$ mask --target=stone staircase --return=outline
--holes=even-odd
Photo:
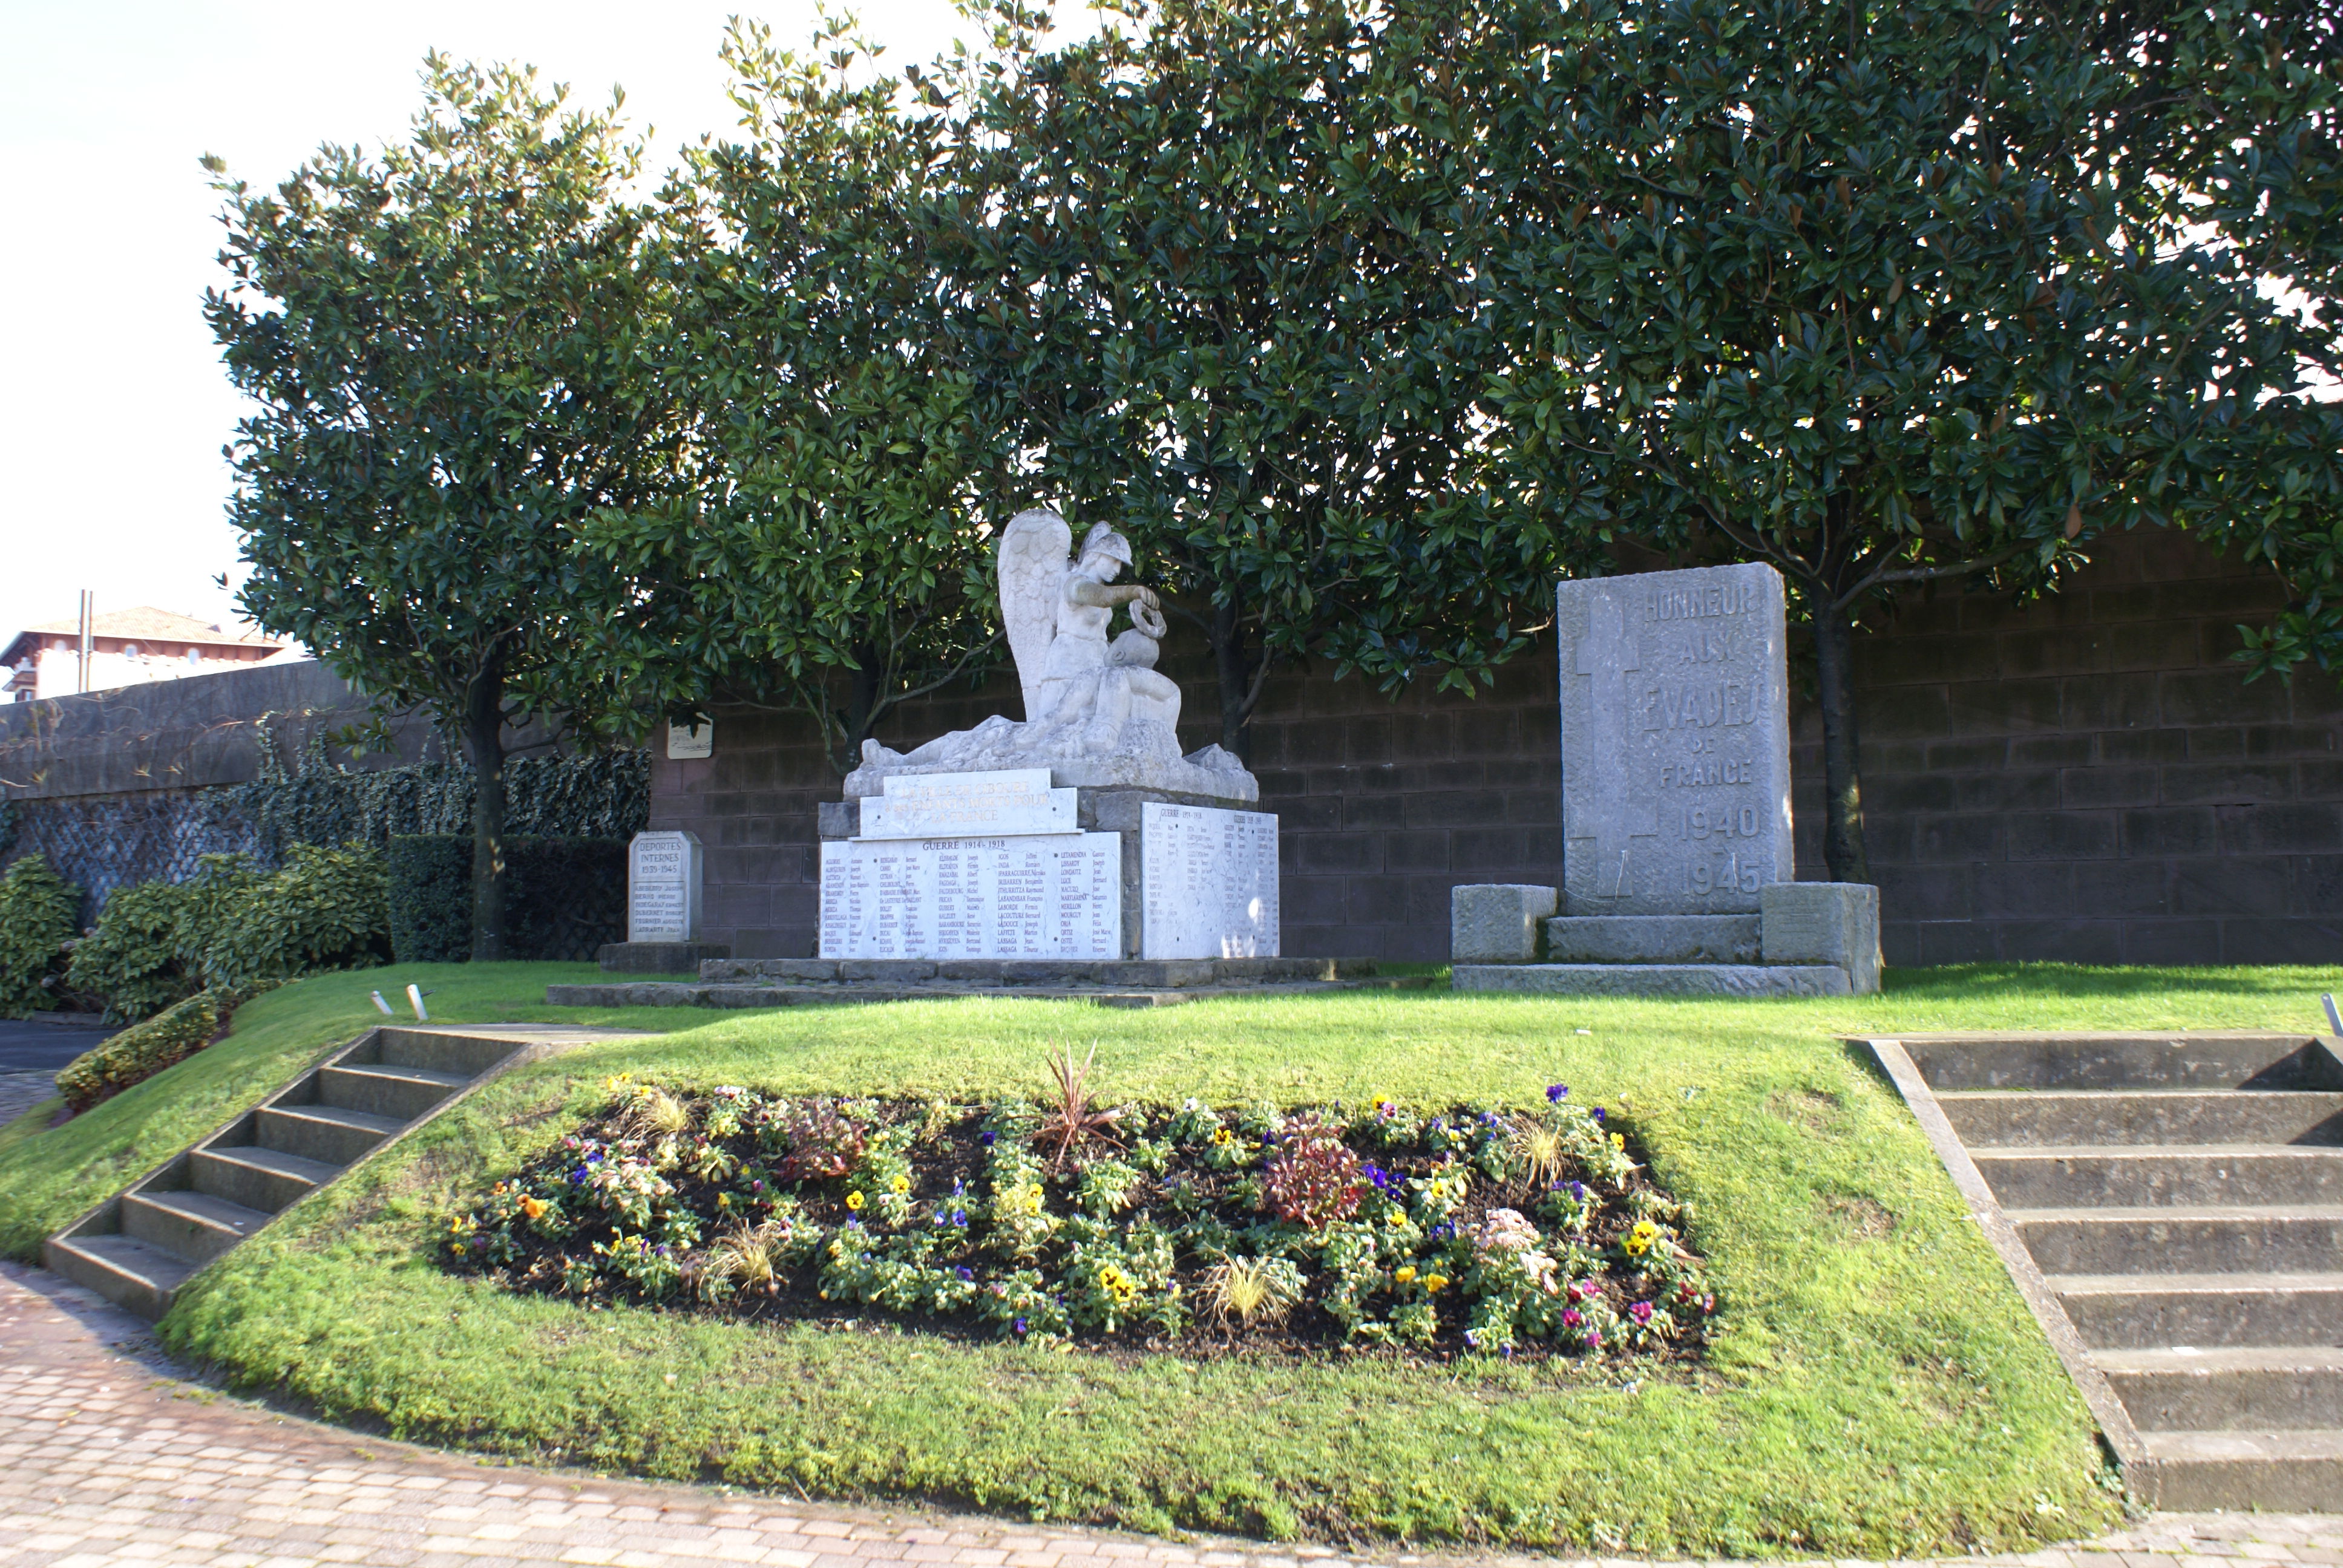
[[[2056,1343],[2065,1329],[2079,1344],[2089,1372],[2104,1379],[2127,1422],[2154,1486],[2133,1485],[2164,1509],[2257,1508],[2290,1512],[2343,1510],[2343,1068],[2335,1041],[2301,1034],[2195,1033],[2036,1037],[1902,1037],[1900,1043],[2038,1277],[2029,1294]]]
[[[260,1229],[277,1214],[381,1146],[424,1122],[485,1079],[528,1058],[612,1033],[550,1026],[380,1028],[370,1030],[257,1107],[153,1171],[119,1197],[98,1206],[44,1245],[47,1268],[150,1320],[161,1318],[186,1280]]]

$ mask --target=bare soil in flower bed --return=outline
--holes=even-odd
[[[1626,1131],[1554,1085],[1544,1105],[1210,1107],[1097,1107],[1068,1060],[1058,1096],[1043,1103],[767,1098],[742,1089],[690,1096],[617,1079],[606,1110],[448,1222],[443,1263],[518,1291],[722,1316],[1077,1345],[1119,1357],[1135,1354],[1320,1356],[1332,1351],[1434,1361],[1473,1355],[1678,1364],[1697,1361],[1715,1304],[1684,1232],[1687,1209],[1651,1181]]]

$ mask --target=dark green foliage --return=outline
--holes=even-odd
[[[283,768],[273,745],[263,739],[263,775],[252,782],[211,791],[227,811],[256,824],[271,845],[359,843],[379,848],[396,836],[468,833],[474,807],[474,773],[464,761],[429,762],[368,771],[347,770],[327,762],[321,742],[311,745],[296,772]],[[524,836],[628,839],[643,829],[648,817],[649,752],[642,749],[619,749],[573,757],[518,758],[506,762],[507,831]]]
[[[238,485],[230,506],[250,570],[238,601],[261,626],[297,637],[369,693],[378,715],[425,705],[475,765],[476,957],[503,956],[505,729],[528,715],[558,716],[573,732],[616,733],[638,721],[626,667],[605,652],[611,573],[581,568],[578,529],[596,509],[651,506],[674,489],[684,435],[669,417],[659,379],[641,373],[638,342],[668,297],[647,209],[623,195],[641,159],[608,109],[579,112],[523,67],[471,68],[434,55],[426,60],[426,103],[410,138],[379,152],[329,145],[286,179],[254,189],[206,157],[225,208],[224,286],[206,295],[204,308],[234,385],[253,402],[228,450]]]
[[[219,1033],[230,1006],[224,993],[207,990],[181,1000],[155,1016],[116,1035],[70,1063],[56,1078],[57,1088],[75,1114],[141,1082],[203,1049]]]
[[[75,945],[66,980],[71,990],[105,999],[108,1021],[133,1021],[152,1016],[199,989],[202,980],[192,960],[182,952],[182,921],[198,896],[196,884],[156,881],[120,888],[109,897],[92,933]]]
[[[334,849],[296,844],[282,869],[264,874],[240,872],[207,885],[198,879],[194,930],[186,935],[207,985],[245,988],[317,970],[364,967],[387,960],[390,950],[384,866],[380,855],[351,845]]]
[[[452,833],[393,835],[386,852],[390,933],[395,959],[400,963],[463,961],[470,950],[470,839]]]
[[[66,944],[74,939],[81,893],[53,872],[44,858],[35,853],[16,859],[0,876],[0,1017],[22,1017],[56,1006],[55,985],[64,974],[69,957]]]
[[[625,940],[626,842],[613,838],[517,838],[506,840],[509,877],[508,941],[515,958],[550,960],[589,960],[602,944]],[[471,951],[470,839],[454,835],[413,835],[392,838],[388,855],[391,940],[398,962],[461,961]]]
[[[9,799],[0,799],[0,856],[5,856],[13,845],[19,827],[21,809],[15,801]]]

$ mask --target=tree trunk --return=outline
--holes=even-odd
[[[474,774],[472,919],[472,960],[480,962],[503,960],[507,947],[506,863],[503,842],[506,810],[505,752],[502,746],[504,655],[500,648],[492,652],[476,674],[466,693],[465,739]]]
[[[861,745],[874,726],[875,716],[882,696],[882,659],[878,647],[865,642],[853,648],[856,667],[850,671],[845,742],[846,755],[840,772],[850,772],[860,764]]]
[[[1825,776],[1825,858],[1833,881],[1865,883],[1871,881],[1865,846],[1851,649],[1851,620],[1845,606],[1832,604],[1827,589],[1818,588],[1813,592],[1813,619],[1815,637]]]
[[[1215,659],[1220,718],[1219,745],[1250,766],[1249,697],[1254,663],[1248,654],[1241,606],[1232,590],[1226,601],[1214,604],[1211,637]]]

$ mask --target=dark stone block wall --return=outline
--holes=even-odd
[[[2281,601],[2277,585],[2173,537],[2113,539],[2060,597],[2020,608],[1997,596],[1949,593],[1914,600],[1857,645],[1867,819],[1890,963],[2060,958],[2098,963],[2343,961],[2343,697],[2323,674],[2244,685],[2228,659],[2237,622],[2265,616]],[[1274,677],[1253,721],[1252,765],[1280,826],[1285,951],[1434,961],[1446,958],[1449,888],[1463,881],[1560,882],[1559,742],[1554,650],[1544,643],[1523,653],[1473,699],[1421,686],[1391,701],[1368,683],[1298,671]],[[710,759],[654,762],[652,828],[692,829],[707,846],[707,935],[744,957],[809,955],[815,940],[816,805],[840,790],[803,720],[724,708]],[[1798,875],[1821,879],[1819,726],[1807,710],[1794,724]],[[978,696],[922,704],[881,738],[900,747],[1021,707],[1006,676]],[[1187,692],[1186,748],[1214,740],[1212,677],[1176,627],[1167,668]]]
[[[2237,625],[2262,619],[2284,603],[2278,585],[2177,535],[2147,531],[2110,542],[2064,593],[2023,605],[1996,595],[1944,594],[1903,604],[1892,622],[1859,642],[1860,728],[1868,843],[1891,964],[2025,959],[2097,964],[2343,962],[2343,693],[2333,678],[2306,667],[2288,683],[2241,680]],[[1820,729],[1809,712],[1795,732],[1799,876],[1821,877]]]

